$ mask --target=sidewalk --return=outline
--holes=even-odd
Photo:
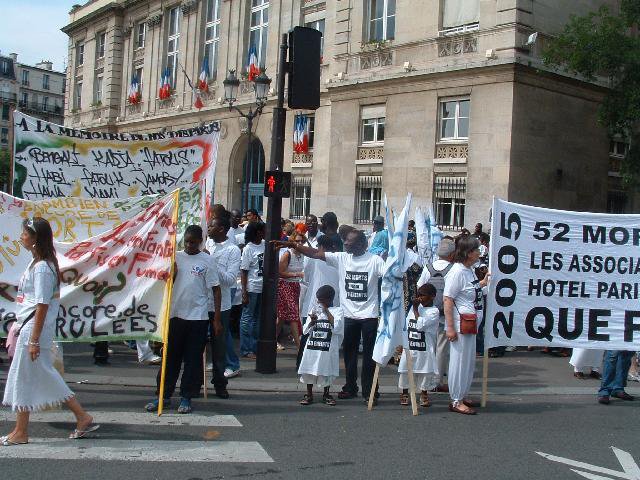
[[[536,352],[519,351],[506,354],[503,358],[489,360],[489,395],[596,395],[600,381],[591,379],[579,380],[574,378],[567,358],[558,358]],[[64,344],[65,380],[71,384],[78,383],[98,385],[114,385],[155,388],[155,381],[158,367],[138,364],[135,350],[130,349],[122,343],[114,343],[109,346],[114,350],[109,366],[94,366],[92,355],[93,349],[87,344]],[[241,360],[241,375],[229,381],[228,390],[233,391],[302,392],[306,389],[296,375],[295,361],[296,355],[295,346],[289,344],[286,350],[277,354],[277,372],[273,374],[260,374],[255,372],[255,361]],[[388,366],[380,371],[380,393],[397,393],[397,374],[395,366]],[[476,372],[472,392],[477,395],[481,392],[482,359],[478,358],[476,365]],[[631,382],[626,390],[631,394],[640,395],[640,384]],[[4,383],[8,369],[6,361],[0,365],[0,380]],[[335,382],[335,390],[339,390],[344,383],[344,376]],[[341,373],[345,372],[341,365]]]

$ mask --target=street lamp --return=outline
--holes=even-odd
[[[267,101],[269,88],[271,80],[265,73],[263,68],[260,73],[252,82],[255,96],[255,111],[251,105],[247,114],[234,105],[237,100],[240,82],[236,75],[235,70],[229,70],[229,73],[223,81],[224,91],[224,103],[228,105],[230,111],[235,110],[239,115],[247,120],[248,138],[248,155],[249,159],[245,162],[245,172],[244,170],[245,181],[243,186],[244,190],[243,206],[242,206],[244,213],[248,209],[250,162],[253,157],[252,129],[253,123],[253,119],[261,115],[263,109]]]

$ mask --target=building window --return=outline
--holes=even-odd
[[[480,10],[480,0],[444,0],[442,20],[443,34],[450,32],[455,33],[461,33],[466,30],[477,30],[478,26]],[[460,31],[451,31],[456,29]]]
[[[8,134],[9,132],[7,128],[2,128],[1,130],[0,139],[0,143],[5,144],[9,143],[8,142]]]
[[[100,76],[96,76],[94,86],[94,99],[93,97],[94,106],[98,106],[102,103],[103,95],[103,75],[98,75]]]
[[[304,219],[310,212],[311,190],[311,177],[294,177],[292,181],[290,203],[290,217],[294,219]]]
[[[268,18],[269,0],[252,0],[250,31],[250,45],[255,46],[259,66],[264,68],[266,57],[268,26]]]
[[[29,86],[29,71],[27,70],[23,70],[22,73],[22,85]]]
[[[358,176],[356,186],[356,199],[354,223],[371,223],[374,217],[380,214],[382,191],[382,176]]]
[[[25,106],[27,106],[29,98],[28,93],[26,92],[22,92],[21,99],[21,103]]]
[[[11,65],[9,61],[2,59],[0,59],[0,72],[5,75],[8,75],[10,72],[10,67]]]
[[[607,213],[617,214],[621,214],[626,213],[626,209],[628,201],[628,196],[624,191],[618,190],[609,191],[607,195]]]
[[[375,105],[373,106],[366,106],[361,109],[361,145],[376,144],[382,144],[384,141],[385,119],[385,105]]]
[[[172,88],[175,88],[176,84],[178,64],[179,40],[180,36],[180,30],[181,12],[179,7],[170,8],[169,15],[168,33],[167,54],[167,61],[166,65],[169,70],[170,82]]]
[[[145,44],[146,30],[146,22],[141,22],[136,25],[135,34],[136,35],[135,46],[136,49],[144,48]]]
[[[84,43],[81,43],[77,45],[76,50],[76,66],[78,67],[83,65],[84,61]]]
[[[218,46],[220,22],[220,0],[208,0],[207,5],[207,13],[205,31],[205,53],[204,55],[208,62],[209,70],[208,75],[210,79],[215,79],[217,74],[217,68]]]
[[[367,42],[379,42],[394,39],[395,31],[396,0],[368,0],[368,12],[367,19],[368,23],[367,36]]]
[[[461,230],[464,226],[464,221],[466,190],[466,177],[436,176],[435,180],[433,197],[435,201],[436,219],[438,226],[448,230]]]
[[[79,110],[82,108],[82,85],[83,85],[81,81],[77,81],[75,85],[74,92],[74,101],[73,105],[74,109]]]
[[[96,40],[96,58],[100,59],[104,58],[105,54],[106,42],[106,32],[102,32],[97,35]]]
[[[440,140],[447,141],[451,141],[468,140],[469,132],[469,123],[470,99],[460,99],[458,100],[446,100],[440,102]]]
[[[139,91],[142,96],[144,80],[143,76],[144,70],[143,72],[143,67],[138,67],[134,69],[134,73],[139,85]]]
[[[48,74],[44,74],[43,77],[43,84],[42,88],[45,90],[49,90],[50,88],[50,77]]]
[[[49,97],[45,97],[47,96],[43,97],[43,101],[42,106],[43,111],[48,111],[48,107]]]
[[[9,114],[10,110],[9,109],[9,105],[5,103],[5,104],[2,105],[2,120],[8,121],[9,119]]]
[[[315,29],[321,32],[322,33],[321,42],[321,47],[320,51],[321,55],[321,60],[323,55],[324,42],[325,20],[326,19],[320,19],[315,21],[307,22],[305,25],[306,27]]]
[[[614,176],[618,176],[621,170],[623,160],[624,160],[628,152],[629,147],[628,143],[619,139],[615,139],[610,141],[609,162],[609,174]]]

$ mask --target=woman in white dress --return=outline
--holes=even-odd
[[[603,363],[604,350],[578,348],[574,348],[569,362],[574,368],[574,377],[581,379],[593,378],[596,379],[601,379],[601,375],[600,371]]]
[[[59,269],[54,247],[51,227],[47,220],[36,216],[24,221],[20,240],[25,249],[32,253],[33,259],[21,278],[17,296],[17,333],[15,354],[8,374],[3,403],[17,413],[16,425],[13,431],[0,439],[0,444],[4,446],[20,445],[28,443],[28,429],[30,412],[35,412],[65,403],[74,414],[77,421],[76,429],[70,434],[69,439],[79,439],[100,427],[92,423],[94,418],[83,409],[54,366],[52,352],[56,320],[59,309]]]

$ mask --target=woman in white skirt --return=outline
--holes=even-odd
[[[601,375],[600,371],[603,363],[604,350],[578,348],[574,348],[570,359],[569,364],[574,367],[574,377],[581,379],[591,378],[601,380]]]
[[[75,415],[77,422],[76,428],[68,438],[75,439],[84,437],[87,433],[95,431],[100,426],[93,424],[93,417],[84,410],[53,365],[52,351],[56,320],[59,309],[59,269],[54,247],[51,227],[47,220],[39,217],[24,220],[20,239],[23,246],[32,253],[33,259],[21,278],[17,296],[17,333],[15,354],[8,374],[3,403],[17,413],[16,425],[13,431],[0,439],[0,444],[4,446],[20,445],[28,443],[28,429],[30,412],[38,411],[65,403]]]
[[[475,365],[475,356],[477,325],[481,324],[483,317],[483,289],[489,281],[489,273],[482,281],[478,280],[473,268],[480,256],[480,242],[469,234],[459,238],[456,244],[455,263],[445,278],[445,285],[443,294],[446,329],[446,335],[450,343],[450,354],[448,376],[448,382],[450,397],[452,401],[449,406],[449,411],[469,415],[477,414],[471,407],[478,407],[478,403],[467,398],[473,380]],[[475,324],[475,333],[464,333],[465,328],[461,328],[461,316],[466,317],[465,324]]]

